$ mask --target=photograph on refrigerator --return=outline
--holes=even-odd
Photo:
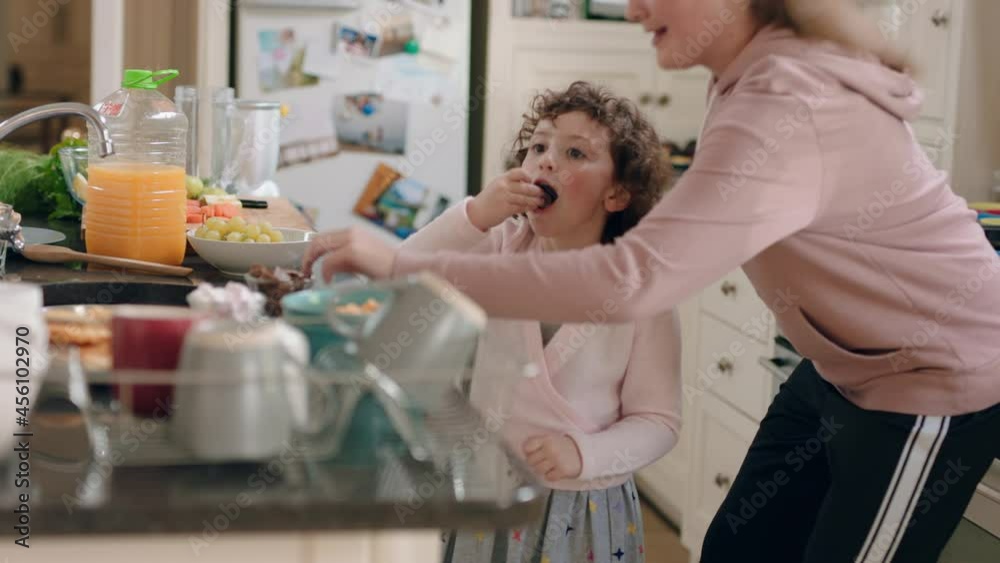
[[[378,35],[366,32],[350,26],[338,24],[335,27],[334,39],[335,51],[351,56],[363,58],[373,58],[379,55],[380,39]]]
[[[337,96],[334,103],[334,125],[341,148],[345,150],[358,149],[400,155],[405,154],[409,112],[409,104],[399,101],[385,99],[382,95],[374,93]]]
[[[404,177],[399,171],[384,163],[380,163],[376,168],[362,194],[354,206],[354,212],[359,216],[403,239],[408,237],[442,213],[451,205],[451,198],[432,190],[426,185],[411,178]]]
[[[258,68],[260,89],[264,92],[317,85],[319,81],[317,76],[306,73],[303,67],[307,51],[306,44],[296,36],[296,31],[290,27],[277,30],[262,30],[258,32],[259,45]]]

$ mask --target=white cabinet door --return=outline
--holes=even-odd
[[[685,512],[685,524],[682,530],[682,541],[692,552],[692,561],[697,561],[706,531],[735,478],[752,441],[757,427],[752,421],[710,394],[703,397],[698,414],[689,494]]]
[[[655,92],[646,111],[654,121],[662,140],[671,141],[683,147],[691,140],[696,140],[700,132],[707,108],[707,96],[711,73],[702,67],[678,71],[663,71],[654,65],[650,70],[656,78]]]
[[[895,16],[902,25],[899,30],[901,41],[919,66],[918,80],[926,96],[922,117],[941,126],[948,117],[948,98],[955,85],[953,78],[958,69],[951,64],[953,48],[952,42],[960,39],[957,33],[953,33],[958,6],[956,0],[925,0],[920,2],[908,1],[898,1]]]
[[[698,402],[694,394],[685,393],[682,399],[682,414],[683,424],[679,442],[666,456],[638,473],[637,482],[644,496],[649,500],[677,526],[683,527],[684,521],[683,510],[690,478],[689,474],[690,460]],[[700,313],[698,299],[694,298],[682,304],[678,309],[682,334],[682,355],[681,374],[684,390],[695,389],[697,374],[698,330]]]
[[[552,46],[548,47],[518,47],[514,54],[512,75],[514,84],[511,119],[518,125],[522,122],[521,116],[527,110],[534,95],[546,89],[564,89],[574,81],[581,80],[608,87],[614,94],[636,100],[642,100],[653,95],[654,76],[651,71],[653,55],[649,50],[626,51],[620,50],[595,49],[591,51],[583,51],[578,48]]]
[[[710,316],[704,316],[701,321],[698,345],[698,362],[699,378],[694,388],[698,394],[709,393],[717,395],[756,421],[762,420],[770,402],[772,390],[772,376],[758,363],[761,357],[770,357],[770,348]]]
[[[703,310],[747,335],[765,344],[771,341],[770,327],[773,322],[773,315],[769,314],[766,304],[761,300],[746,274],[740,268],[729,273],[704,289],[701,295]]]

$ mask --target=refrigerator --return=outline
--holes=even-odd
[[[445,206],[456,204],[468,194],[469,126],[470,105],[471,0],[249,0],[238,4],[234,14],[233,71],[237,98],[280,102],[283,107],[280,166],[275,181],[282,196],[315,213],[319,230],[363,225],[391,243],[398,243]],[[386,197],[374,197],[372,190]]]

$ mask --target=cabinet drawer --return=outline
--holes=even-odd
[[[706,531],[735,478],[757,430],[755,423],[729,406],[712,396],[705,396],[697,420],[695,455],[693,470],[690,476],[690,495],[685,515],[684,542],[693,552],[699,552]]]
[[[773,322],[773,316],[768,313],[764,303],[758,296],[750,281],[742,270],[735,270],[704,289],[702,293],[701,306],[703,311],[707,312],[724,321],[728,324],[764,342],[769,338],[769,327]],[[756,330],[750,329],[757,326]]]
[[[718,396],[731,404],[756,421],[763,418],[769,403],[772,387],[772,378],[760,364],[758,359],[771,356],[767,346],[711,317],[705,315],[701,321],[699,335],[698,368],[699,376],[695,383],[697,389]]]

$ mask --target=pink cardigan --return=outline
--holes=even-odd
[[[788,30],[764,29],[717,80],[698,152],[691,168],[651,214],[614,245],[560,253],[497,257],[401,251],[396,258],[395,275],[429,269],[452,281],[494,316],[555,321],[582,321],[603,310],[613,322],[645,318],[668,309],[741,264],[764,302],[772,308],[781,329],[803,355],[813,360],[820,374],[861,408],[924,415],[956,415],[982,410],[1000,401],[1000,262],[976,222],[976,214],[949,188],[947,175],[929,163],[907,122],[917,116],[922,98],[912,79],[833,45],[801,39]]]
[[[633,472],[659,459],[677,443],[681,422],[680,333],[676,315],[668,311],[639,322],[613,325],[588,323],[563,325],[543,349],[539,322],[490,320],[478,348],[472,383],[472,401],[492,423],[502,422],[503,437],[514,452],[523,458],[522,445],[529,437],[554,433],[570,435],[577,444],[584,465],[578,479],[544,483],[551,488],[573,490],[608,488],[625,482]],[[402,244],[403,251],[450,250],[495,254],[528,252],[537,249],[537,240],[526,221],[512,219],[484,234],[468,221],[465,202],[450,209]],[[524,373],[523,367],[531,363],[538,371]]]

